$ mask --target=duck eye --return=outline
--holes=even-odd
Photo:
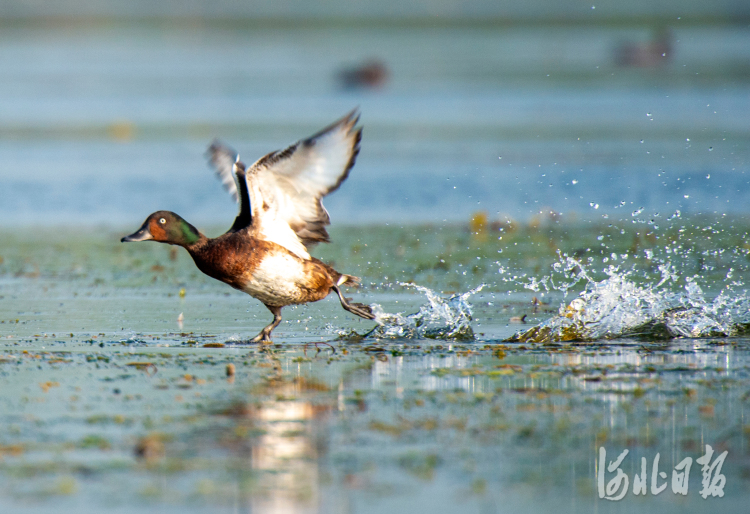
[[[164,224],[166,223],[166,219],[164,218],[160,218],[159,221],[160,224]]]

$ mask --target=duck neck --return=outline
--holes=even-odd
[[[177,244],[184,247],[189,250],[205,243],[207,238],[192,225],[184,220],[180,220],[180,236]]]

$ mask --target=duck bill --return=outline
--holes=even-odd
[[[121,242],[134,242],[152,240],[155,239],[149,230],[147,222],[136,232],[130,235],[126,236],[121,239]]]

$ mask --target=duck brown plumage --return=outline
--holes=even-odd
[[[234,151],[215,141],[209,149],[210,158],[225,186],[239,201],[240,211],[229,231],[216,238],[208,238],[177,214],[169,211],[158,211],[150,215],[138,231],[123,238],[123,242],[152,240],[184,247],[202,272],[258,299],[274,314],[274,320],[254,338],[252,342],[270,342],[271,331],[281,322],[281,307],[321,300],[333,291],[337,294],[344,309],[366,319],[374,319],[371,309],[365,305],[351,302],[342,295],[339,285],[357,286],[360,280],[356,277],[340,273],[321,261],[309,255],[307,249],[318,242],[329,242],[326,228],[331,219],[322,204],[322,197],[338,188],[354,164],[359,148],[362,130],[355,127],[359,117],[353,112],[336,123],[282,151],[273,152],[260,159],[247,170]]]

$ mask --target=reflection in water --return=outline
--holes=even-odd
[[[688,496],[678,496],[668,490],[656,499],[627,496],[619,506],[596,502],[597,452],[604,447],[608,458],[629,450],[622,469],[632,478],[643,457],[651,464],[659,453],[661,469],[669,472],[688,456],[696,462],[709,444],[717,453],[728,451],[722,472],[728,478],[722,505],[731,513],[747,501],[749,430],[745,421],[750,389],[750,340],[726,338],[648,343],[630,340],[589,343],[509,345],[490,341],[468,344],[420,339],[336,344],[337,352],[305,353],[303,347],[288,345],[268,349],[180,348],[149,356],[157,373],[135,373],[132,355],[110,351],[108,364],[95,353],[38,352],[5,348],[0,383],[11,398],[30,396],[31,402],[6,400],[8,429],[0,433],[0,474],[8,485],[0,484],[0,508],[46,494],[49,479],[67,485],[54,490],[97,506],[109,502],[129,505],[137,497],[146,512],[166,512],[170,506],[216,513],[348,513],[428,511],[433,513],[526,511],[563,513],[592,512],[709,512],[700,494],[700,473],[694,464]],[[53,439],[65,423],[83,427],[86,435],[75,435],[61,445],[37,441]],[[77,405],[95,405],[100,412],[115,404],[117,416],[85,414],[76,422]],[[99,384],[117,383],[117,391],[81,389],[72,400],[66,390],[93,382]],[[216,410],[187,404],[189,398],[227,406]],[[16,388],[18,384],[42,384],[30,392]],[[126,445],[128,461],[120,461],[116,451]],[[53,387],[42,381],[53,378],[60,384]],[[137,418],[130,406],[148,414]],[[183,368],[195,370],[189,381]],[[59,403],[70,411],[54,411]]]
[[[402,495],[406,486],[409,494],[436,509],[456,501],[446,491],[457,493],[461,479],[476,511],[503,512],[495,503],[533,505],[535,512],[578,512],[595,508],[601,512],[643,512],[644,504],[632,501],[619,505],[596,502],[596,457],[599,447],[616,457],[624,450],[630,451],[622,469],[632,477],[643,457],[651,464],[660,453],[662,470],[669,472],[686,458],[699,459],[708,445],[728,452],[724,472],[727,477],[727,496],[735,507],[746,484],[748,429],[743,426],[750,362],[747,341],[692,339],[655,344],[626,340],[608,344],[580,343],[524,346],[516,345],[405,344],[387,347],[367,347],[372,355],[372,373],[350,386],[363,389],[356,398],[367,405],[367,414],[352,418],[358,444],[333,436],[330,447],[349,456],[367,479],[359,479],[373,490],[388,488]],[[647,511],[659,504],[664,512],[705,512],[700,490],[700,472],[693,469],[687,499],[669,490],[657,499],[647,498]]]
[[[263,402],[258,410],[258,426],[266,432],[258,438],[252,448],[252,469],[260,473],[257,493],[251,500],[253,511],[275,513],[306,512],[317,512],[318,492],[318,451],[312,439],[310,420],[314,419],[315,411],[309,402],[289,400]]]
[[[273,366],[273,371],[261,390],[253,391],[248,402],[234,405],[228,412],[234,419],[231,448],[246,455],[246,465],[237,470],[240,495],[238,500],[247,512],[280,513],[310,513],[319,512],[320,494],[319,459],[325,450],[325,436],[321,428],[333,403],[325,400],[313,402],[309,399],[312,394],[329,390],[325,385],[302,377],[291,379],[282,373],[279,359],[269,357],[266,362]],[[261,401],[253,402],[252,397],[260,397]],[[243,480],[249,470],[250,480]],[[227,380],[235,381],[233,373]]]

